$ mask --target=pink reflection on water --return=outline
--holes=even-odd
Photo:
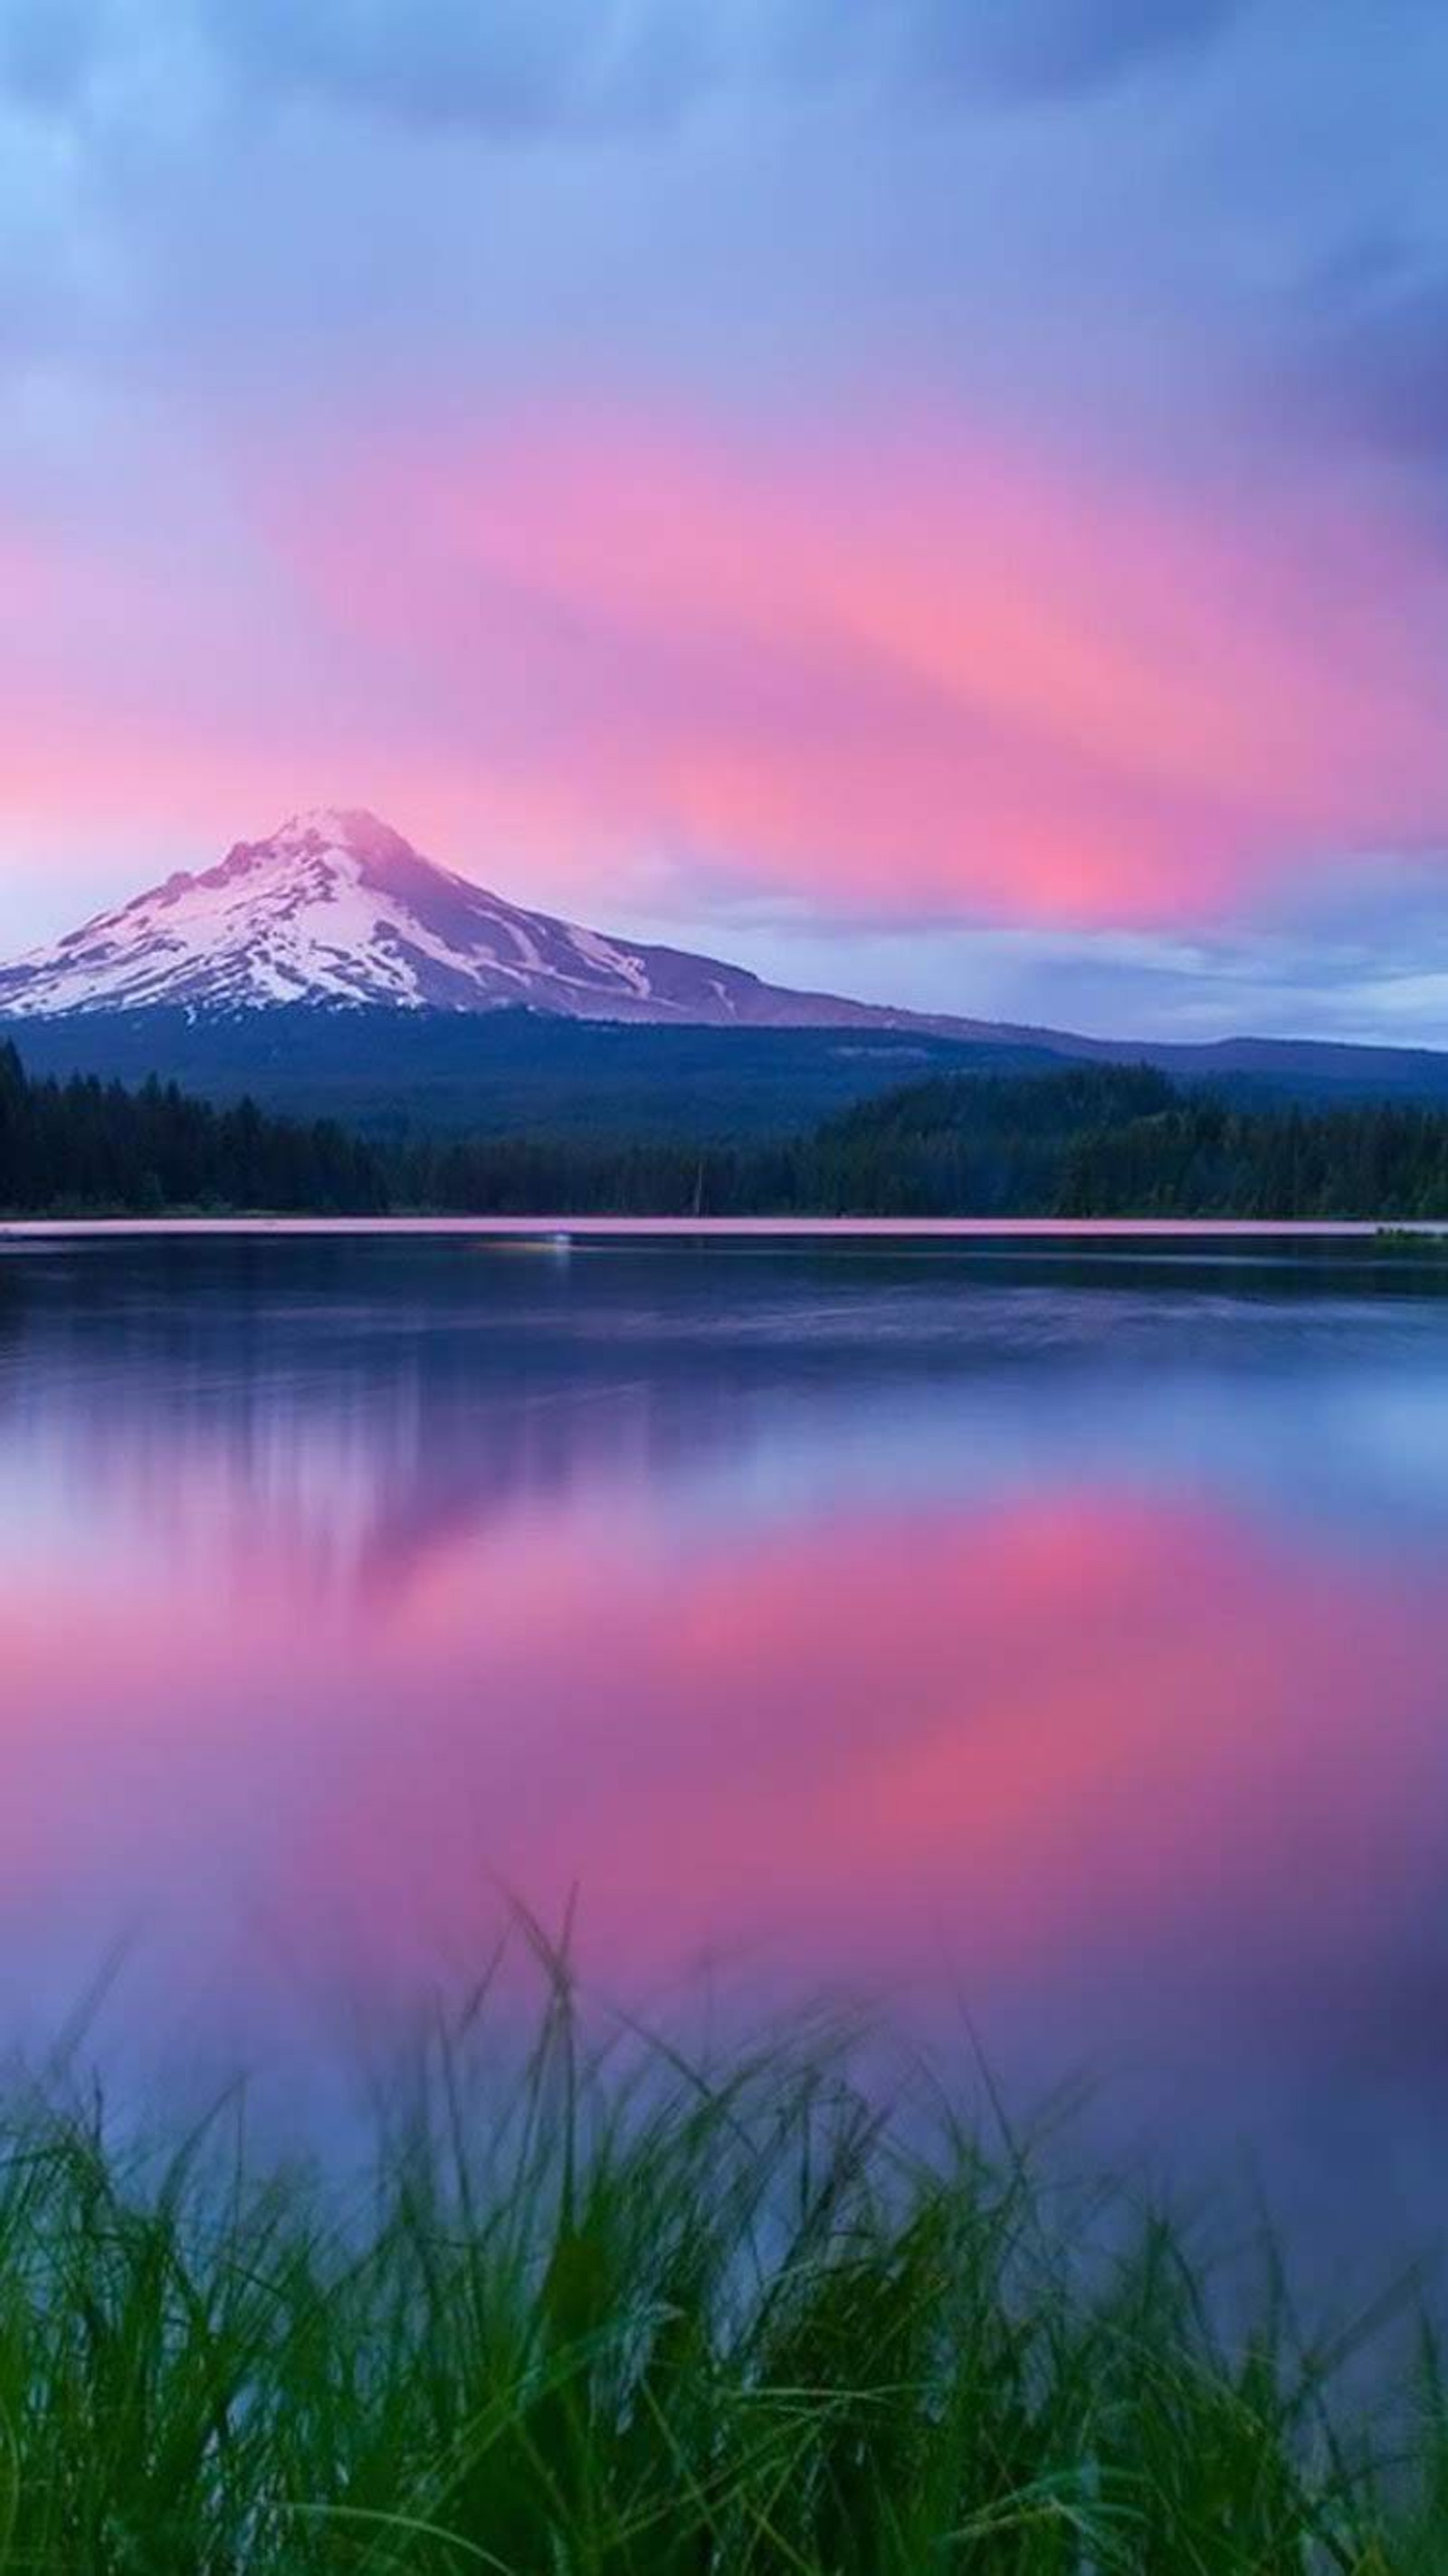
[[[545,1529],[420,1584],[374,1638],[376,1711],[355,1740],[347,1799],[315,1804],[284,1863],[299,1916],[333,1900],[349,1918],[348,1945],[393,1968],[410,1933],[456,1938],[475,1920],[486,1866],[548,1903],[581,1880],[594,1956],[628,1979],[716,1943],[760,1944],[810,1970],[868,1977],[948,1956],[973,1984],[1034,1980],[1133,1950],[1251,1949],[1251,1976],[1353,1947],[1410,1876],[1441,1776],[1434,1736],[1443,1617],[1426,1589],[1318,1561],[1220,1515],[1092,1491],[982,1510],[850,1515],[799,1532],[752,1534],[697,1552],[602,1528],[560,1556]]]
[[[1065,2022],[1082,2054],[1147,2020],[1271,2028],[1304,2007],[1367,2011],[1405,1922],[1430,1907],[1442,1850],[1441,1676],[1448,1614],[1427,1575],[1358,1561],[1221,1506],[1063,1480],[1039,1495],[840,1507],[778,1522],[676,1515],[641,1485],[545,1498],[498,1517],[441,1517],[357,1558],[357,1589],[330,1592],[284,1543],[181,1551],[149,1550],[0,1583],[5,1820],[0,1832],[5,1914],[34,1940],[64,1921],[71,1955],[135,1919],[174,1956],[174,1975],[250,2001],[292,1976],[335,1976],[379,2000],[478,1956],[509,1886],[554,1920],[577,1882],[593,1977],[630,1991],[671,1979],[706,1952],[745,1959],[770,1980],[910,1981],[948,1971],[976,2008]]]

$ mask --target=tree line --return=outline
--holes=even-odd
[[[371,1140],[334,1123],[266,1115],[250,1099],[219,1107],[155,1079],[134,1090],[92,1077],[31,1080],[10,1044],[0,1046],[0,1208],[45,1213],[198,1211],[703,1214],[1065,1215],[1448,1218],[1448,1109],[1383,1102],[1324,1107],[1240,1105],[1175,1085],[1150,1067],[1079,1064],[1049,1075],[938,1075],[867,1100],[792,1138],[711,1142],[588,1135]]]
[[[915,1084],[858,1105],[820,1128],[807,1154],[811,1187],[819,1183],[837,1203],[912,1214],[1415,1219],[1448,1218],[1448,1109],[1417,1103],[1366,1101],[1320,1106],[1226,1100],[1206,1089],[1184,1088],[1146,1066],[1081,1064],[1044,1077],[949,1076]]]
[[[161,1213],[169,1209],[373,1212],[389,1205],[388,1176],[372,1147],[328,1120],[311,1123],[266,1116],[248,1099],[220,1108],[153,1078],[134,1091],[96,1077],[28,1079],[14,1044],[0,1045],[0,1204],[13,1211]]]

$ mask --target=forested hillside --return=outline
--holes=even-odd
[[[132,1091],[94,1078],[29,1081],[14,1045],[0,1046],[0,1206],[10,1209],[162,1212],[169,1207],[371,1211],[387,1205],[388,1178],[373,1150],[330,1122],[309,1124],[264,1116],[249,1100],[221,1110],[153,1080]]]
[[[836,1204],[912,1213],[1427,1218],[1448,1216],[1448,1111],[1418,1105],[1363,1103],[1325,1109],[1233,1105],[1205,1091],[1183,1089],[1149,1067],[1080,1067],[1038,1079],[944,1078],[907,1086],[825,1123],[806,1149],[801,1178]]]
[[[13,1046],[0,1047],[0,1208],[13,1211],[265,1210],[330,1213],[423,1210],[482,1213],[801,1214],[1448,1218],[1448,1110],[1394,1104],[1246,1109],[1176,1086],[1150,1067],[1075,1066],[1047,1074],[956,1074],[911,1084],[827,1119],[795,1138],[722,1140],[702,1147],[675,1138],[567,1132],[554,1136],[415,1139],[390,1144],[354,1137],[338,1124],[270,1117],[248,1100],[220,1109],[153,1080],[132,1091],[94,1078],[30,1081]]]

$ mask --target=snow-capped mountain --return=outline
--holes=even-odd
[[[640,1095],[678,1083],[680,1062],[656,1054],[630,1072],[605,1034],[557,1023],[634,1023],[655,1028],[816,1032],[808,1041],[763,1040],[786,1051],[770,1077],[785,1096],[792,1080],[829,1076],[811,1096],[824,1105],[929,1068],[942,1046],[948,1070],[959,1066],[961,1042],[1043,1062],[1077,1059],[1148,1061],[1184,1080],[1241,1080],[1312,1096],[1448,1098],[1448,1055],[1311,1040],[1133,1041],[920,1012],[770,985],[743,968],[687,952],[621,939],[516,905],[421,855],[395,831],[364,811],[323,809],[298,815],[264,840],[236,845],[217,867],[179,875],[0,970],[0,1023],[25,1021],[20,1043],[31,1068],[137,1080],[156,1070],[215,1097],[248,1091],[349,1115],[364,1071],[392,1105],[414,1098],[429,1118],[475,1113],[478,1083],[503,1067],[516,1094],[537,1076],[551,1117],[561,1080],[616,1101],[608,1083],[623,1081],[621,1120],[638,1122]],[[720,1084],[746,1120],[759,1108],[744,1052],[726,1044],[691,1114],[714,1116]]]
[[[364,811],[325,809],[298,815],[265,840],[238,843],[220,864],[197,874],[183,873],[0,970],[0,1015],[45,1018],[166,1007],[201,1014],[248,1012],[301,1003],[475,1012],[514,1006],[573,1018],[724,1025],[925,1025],[909,1012],[772,987],[744,969],[671,949],[630,943],[514,904],[423,856],[391,828]],[[932,1022],[964,1032],[973,1024]]]

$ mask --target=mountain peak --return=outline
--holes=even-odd
[[[366,808],[339,807],[314,807],[294,814],[261,841],[235,843],[218,870],[207,871],[196,882],[213,882],[227,871],[233,877],[280,863],[293,868],[333,855],[354,861],[376,881],[399,869],[429,871],[432,867],[401,834]]]
[[[335,849],[360,857],[387,857],[402,853],[415,858],[418,854],[403,837],[368,808],[339,806],[313,808],[294,814],[269,836],[269,846],[281,851]]]
[[[420,854],[401,834],[365,808],[329,806],[298,811],[262,840],[237,842],[219,863],[197,874],[180,873],[0,971],[0,1016],[51,1017],[160,1007],[230,1015],[292,1004],[477,1012],[516,1007],[571,1018],[703,1025],[943,1026],[908,1012],[771,987],[744,968],[680,951],[635,943],[516,905]]]

